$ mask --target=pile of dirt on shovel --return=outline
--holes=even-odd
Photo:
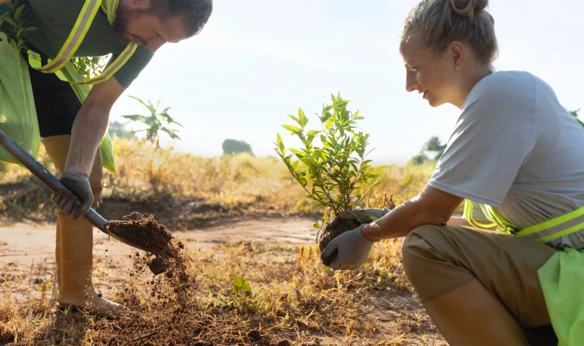
[[[148,259],[147,265],[155,275],[159,274],[168,270],[174,271],[184,266],[184,260],[181,253],[185,246],[179,241],[175,239],[165,226],[157,222],[152,215],[148,215],[139,213],[134,213],[129,216],[122,217],[122,220],[109,221],[106,227],[108,232],[128,244],[140,249],[146,250]]]

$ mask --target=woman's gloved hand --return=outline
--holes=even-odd
[[[370,240],[364,237],[362,233],[362,229],[365,224],[363,224],[355,229],[343,233],[332,240],[330,242],[322,252],[320,257],[324,264],[330,268],[335,269],[355,269],[362,265],[367,260],[372,244],[380,240]]]

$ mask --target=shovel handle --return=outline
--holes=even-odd
[[[25,151],[0,129],[0,144],[18,161],[23,165],[34,175],[38,178],[48,187],[54,192],[61,190],[69,190],[59,180],[29,154]],[[105,233],[109,234],[106,229],[107,220],[97,213],[94,209],[90,208],[89,213],[83,216],[93,225]],[[80,206],[81,204],[78,200],[76,205]]]

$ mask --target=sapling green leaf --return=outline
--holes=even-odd
[[[383,167],[371,167],[371,161],[365,159],[368,153],[369,135],[359,131],[356,125],[357,120],[365,119],[358,111],[352,112],[347,109],[350,100],[343,100],[339,94],[335,95],[331,93],[332,105],[324,105],[320,115],[316,114],[320,122],[321,130],[305,128],[309,121],[301,107],[297,116],[288,115],[297,125],[284,124],[283,128],[299,139],[303,147],[299,148],[287,148],[282,137],[278,132],[275,144],[275,151],[285,164],[293,177],[297,180],[307,193],[306,197],[315,201],[324,207],[329,208],[335,214],[356,209],[364,206],[364,201],[376,186],[380,183],[378,177]],[[293,153],[287,156],[287,152]]]

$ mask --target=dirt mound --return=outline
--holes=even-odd
[[[150,296],[146,299],[139,293],[144,291],[144,287],[126,287],[121,294],[122,299],[118,301],[130,309],[113,318],[95,318],[94,329],[97,335],[91,339],[95,344],[112,345],[127,345],[131,344],[148,345],[221,345],[244,344],[285,346],[294,344],[286,339],[266,334],[251,326],[246,330],[242,330],[238,318],[223,310],[201,304],[196,285],[195,269],[188,267],[189,260],[185,254],[183,243],[173,238],[168,242],[168,252],[155,258],[155,260],[164,259],[167,269],[164,275],[154,275],[147,283]],[[145,268],[153,266],[151,258],[154,254],[136,252],[134,266],[129,272],[130,276],[145,276],[150,274]],[[151,224],[151,220],[142,218],[137,220],[141,224]],[[154,236],[159,237],[161,233],[155,232]]]

